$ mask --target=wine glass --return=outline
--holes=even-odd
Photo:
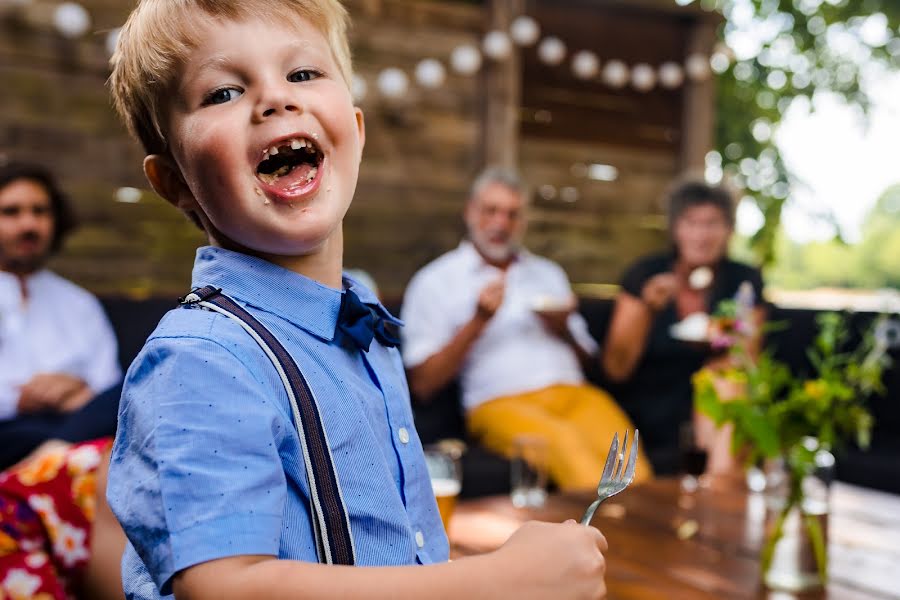
[[[708,451],[697,444],[695,427],[692,421],[688,421],[681,424],[679,428],[679,451],[682,475],[681,486],[685,492],[692,493],[696,491],[701,483],[700,479],[706,469],[708,457]]]

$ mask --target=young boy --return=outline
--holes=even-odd
[[[364,141],[363,117],[348,93],[351,71],[344,10],[336,0],[142,0],[121,31],[110,80],[116,108],[148,152],[143,168],[154,189],[206,231],[211,245],[198,250],[192,286],[220,288],[269,329],[301,368],[318,410],[346,510],[354,564],[376,568],[359,569],[322,563],[321,523],[309,506],[319,487],[309,484],[307,466],[285,385],[269,358],[238,322],[210,310],[179,308],[165,316],[128,372],[120,413],[120,428],[112,456],[108,500],[130,541],[123,560],[124,587],[129,598],[325,598],[604,598],[605,538],[595,529],[574,524],[526,524],[497,552],[451,563],[412,417],[399,354],[384,331],[397,324],[368,289],[342,274],[342,221],[355,189]]]

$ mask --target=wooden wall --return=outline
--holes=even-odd
[[[204,241],[199,231],[149,191],[134,205],[114,201],[115,190],[121,186],[146,187],[140,168],[142,152],[126,135],[111,111],[104,83],[107,76],[105,32],[122,23],[132,2],[124,0],[82,0],[93,17],[93,33],[77,41],[64,40],[54,32],[39,13],[50,5],[43,0],[32,0],[25,18],[0,11],[0,155],[45,163],[57,172],[76,202],[83,226],[52,265],[60,272],[100,294],[178,295],[187,287],[194,249]],[[387,296],[397,297],[418,267],[456,245],[463,231],[460,214],[469,183],[481,166],[480,135],[484,105],[482,76],[462,77],[449,72],[447,83],[439,91],[424,91],[413,85],[408,96],[395,102],[379,98],[374,89],[377,73],[386,66],[399,66],[411,74],[419,59],[430,56],[446,61],[456,44],[478,41],[487,27],[487,10],[476,3],[414,0],[346,0],[355,23],[351,34],[356,69],[369,83],[369,96],[362,102],[367,124],[367,144],[356,198],[346,221],[346,266],[368,269]],[[630,146],[600,132],[593,140],[537,135],[523,125],[519,161],[526,178],[535,185],[572,186],[571,164],[606,161],[619,167],[622,177],[614,184],[577,180],[580,196],[576,203],[536,200],[528,242],[534,250],[560,261],[576,282],[615,281],[627,260],[664,242],[659,201],[665,184],[678,170],[678,148],[671,144],[651,148]]]

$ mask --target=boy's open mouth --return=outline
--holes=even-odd
[[[265,150],[265,157],[257,166],[257,176],[259,180],[268,185],[285,186],[291,184],[303,184],[313,181],[316,177],[324,158],[323,154],[315,141],[307,138],[296,138],[281,142]]]

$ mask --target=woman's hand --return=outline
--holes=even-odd
[[[676,275],[672,273],[660,273],[647,280],[641,292],[641,298],[646,305],[655,313],[659,312],[673,299],[678,288],[678,281]]]

